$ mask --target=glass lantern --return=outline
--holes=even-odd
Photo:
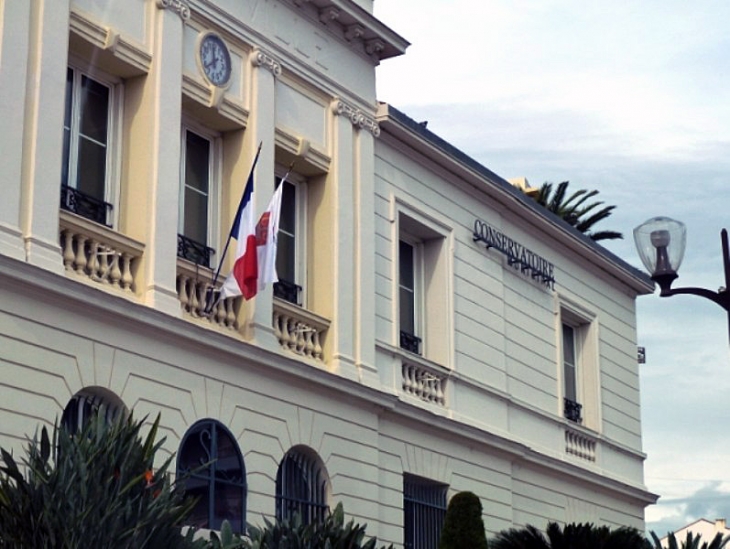
[[[654,217],[634,229],[634,238],[637,250],[642,261],[647,270],[652,276],[675,275],[683,259],[686,243],[686,227],[682,222],[666,217]]]

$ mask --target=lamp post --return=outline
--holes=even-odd
[[[677,272],[683,258],[686,242],[686,228],[683,223],[666,217],[654,217],[634,229],[634,238],[638,253],[652,280],[659,285],[661,298],[681,294],[695,295],[709,299],[719,305],[728,312],[729,338],[730,334],[730,256],[728,249],[728,234],[726,229],[722,229],[721,236],[725,281],[725,285],[716,292],[702,288],[691,287],[671,288],[672,282],[678,277]]]

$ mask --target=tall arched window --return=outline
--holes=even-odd
[[[322,521],[325,517],[329,509],[327,503],[329,487],[329,480],[325,469],[320,459],[314,451],[303,446],[296,446],[288,451],[282,460],[278,470],[276,482],[276,519],[291,519],[295,513],[299,513],[304,524]]]
[[[229,431],[220,422],[210,419],[197,421],[186,433],[181,443],[178,455],[177,470],[178,479],[184,482],[187,493],[199,499],[189,519],[189,524],[199,528],[220,529],[223,520],[228,520],[235,532],[244,532],[245,523],[247,488],[244,462],[237,443]]]
[[[91,417],[102,415],[108,423],[126,411],[123,402],[114,393],[100,387],[89,387],[78,392],[71,398],[64,409],[61,421],[61,426],[71,433],[75,433],[84,429]]]

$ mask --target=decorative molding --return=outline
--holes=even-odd
[[[170,9],[173,11],[177,12],[180,17],[184,21],[189,20],[191,16],[191,12],[190,7],[185,0],[156,0],[157,7],[160,9]]]
[[[378,137],[380,134],[380,128],[375,120],[366,116],[363,112],[339,99],[335,99],[332,104],[332,110],[335,115],[343,115],[350,119],[352,125],[360,129],[369,131],[374,137]]]
[[[273,57],[257,47],[251,52],[250,58],[252,65],[256,67],[262,67],[270,70],[275,77],[281,76],[282,70],[281,64]]]
[[[361,38],[365,32],[365,27],[359,24],[355,23],[356,24],[349,25],[346,29],[344,35],[347,40],[350,41]]]
[[[324,8],[319,11],[319,17],[320,21],[326,25],[330,22],[335,21],[339,18],[340,14],[340,10],[334,7],[330,6],[331,7]]]
[[[379,58],[381,53],[385,48],[385,43],[381,40],[377,38],[369,40],[365,43],[365,49],[368,54],[375,57]]]

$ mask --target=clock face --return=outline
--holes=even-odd
[[[217,34],[206,34],[200,42],[199,57],[203,72],[208,81],[215,86],[222,87],[228,83],[231,75],[231,59],[228,49],[222,39]]]

